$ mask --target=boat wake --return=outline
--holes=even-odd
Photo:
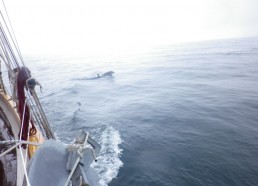
[[[120,167],[124,166],[123,165],[122,161],[120,159],[122,153],[122,149],[119,146],[122,142],[120,135],[118,130],[115,129],[111,126],[106,126],[96,129],[95,129],[94,133],[96,133],[96,141],[101,145],[101,149],[98,157],[98,161],[93,163],[92,164],[91,166],[95,169],[98,174],[100,178],[100,185],[103,186],[107,186],[110,181],[117,176]]]

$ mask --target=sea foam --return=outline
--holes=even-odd
[[[111,180],[117,176],[120,167],[124,166],[123,165],[122,161],[120,159],[122,153],[122,149],[118,146],[122,143],[122,140],[118,130],[115,129],[111,126],[110,126],[99,129],[100,134],[97,140],[100,145],[101,145],[101,149],[98,157],[98,161],[93,163],[92,166],[97,172],[100,177],[100,185],[103,186],[107,186],[107,185]]]

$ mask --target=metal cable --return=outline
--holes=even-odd
[[[2,25],[0,21],[0,30],[2,34],[3,38],[2,41],[4,41],[4,43],[7,47],[8,51],[9,49],[10,54],[13,59],[13,60],[18,68],[20,65],[19,66],[18,61],[14,54],[14,53],[9,42],[7,38],[7,35],[5,33]]]
[[[1,17],[2,17],[6,28],[12,41],[15,48],[19,56],[21,61],[23,62],[21,54],[18,47],[17,48],[17,44],[14,40],[12,36],[12,33],[11,33],[7,24],[2,13],[2,11],[0,11]],[[9,18],[7,15],[8,19],[9,19]],[[7,12],[6,14],[8,15]],[[9,23],[10,25],[10,22]],[[11,27],[12,29],[12,26]],[[15,38],[15,35],[14,36]]]
[[[16,48],[22,62],[24,66],[25,66],[22,55],[21,54],[20,48],[17,41],[14,31],[14,30],[11,23],[8,13],[7,9],[5,5],[4,0],[2,0],[6,14],[11,28],[12,33],[14,37],[15,43],[13,40],[14,44],[16,44],[17,47]]]

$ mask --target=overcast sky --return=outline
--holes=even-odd
[[[105,49],[126,49],[161,44],[170,44],[188,41],[250,36],[258,35],[258,0],[8,0],[4,0],[22,52],[29,53],[56,53],[74,51],[82,52],[97,51]]]

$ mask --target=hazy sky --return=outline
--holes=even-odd
[[[54,53],[74,51],[82,52],[97,51],[108,49],[128,49],[159,44],[166,44],[196,40],[248,36],[258,35],[258,0],[8,0],[4,0],[15,31],[21,50],[26,53]]]

